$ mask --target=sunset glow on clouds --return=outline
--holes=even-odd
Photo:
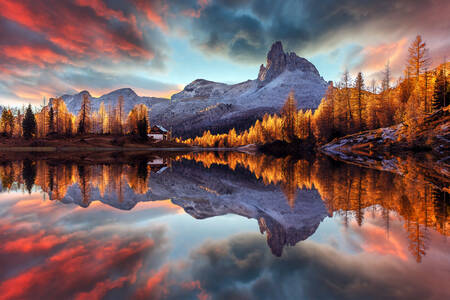
[[[176,249],[177,238],[193,230],[190,221],[196,222],[190,216],[173,223],[167,222],[163,225],[155,221],[159,215],[177,214],[180,209],[168,201],[143,202],[130,211],[121,211],[97,202],[86,208],[43,199],[39,193],[24,195],[4,193],[0,200],[0,262],[4,271],[0,273],[0,293],[3,299],[53,298],[58,299],[98,299],[116,296],[131,299],[262,299],[287,298],[293,295],[303,295],[309,299],[333,299],[339,296],[346,299],[375,298],[389,299],[393,294],[399,299],[444,299],[449,292],[446,282],[448,259],[445,255],[448,246],[441,236],[431,231],[428,253],[419,265],[409,253],[405,230],[398,216],[391,214],[390,233],[386,234],[385,219],[379,211],[366,219],[361,227],[353,220],[347,228],[343,223],[336,228],[336,234],[341,231],[348,236],[335,245],[311,239],[285,249],[285,255],[280,258],[272,255],[263,234],[255,231],[194,241],[192,249],[183,248],[183,255],[175,259],[169,255]],[[203,230],[210,235],[215,230],[205,223],[196,233],[201,235]],[[166,206],[166,211],[153,212]]]
[[[169,96],[194,79],[201,77],[224,82],[236,82],[255,78],[259,65],[264,62],[269,47],[276,40],[281,40],[288,51],[294,51],[314,62],[326,80],[338,80],[342,71],[347,67],[353,72],[362,71],[374,77],[389,58],[395,75],[400,75],[405,60],[406,48],[416,34],[422,34],[437,65],[443,55],[450,53],[449,22],[450,9],[445,0],[412,1],[406,0],[396,1],[394,6],[389,0],[363,2],[354,0],[332,1],[319,5],[313,0],[291,0],[287,1],[251,0],[242,1],[226,0],[121,0],[117,1],[99,0],[72,0],[24,1],[4,0],[0,2],[0,105],[41,104],[42,98],[88,90],[98,94],[124,87],[130,87],[147,96]]]

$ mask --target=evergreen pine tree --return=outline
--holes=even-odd
[[[147,139],[148,126],[148,122],[146,118],[141,118],[143,119],[138,120],[137,125],[137,129],[139,137],[143,139]]]
[[[35,116],[32,110],[31,105],[29,105],[26,110],[25,116],[23,121],[22,124],[23,132],[23,136],[27,139],[31,138],[32,136],[36,134],[37,126]]]
[[[54,131],[54,111],[52,106],[49,111],[49,133],[53,133]]]
[[[446,81],[445,74],[444,76],[444,71],[441,69],[436,78],[436,79],[433,96],[432,105],[433,109],[439,109],[448,105],[450,94],[450,89],[448,88],[449,84]]]
[[[22,172],[22,176],[27,190],[31,195],[31,191],[33,186],[35,182],[37,172],[36,167],[36,163],[28,159],[23,160]]]

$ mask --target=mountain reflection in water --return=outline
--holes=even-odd
[[[165,251],[157,248],[156,243],[162,247],[167,242],[160,228],[143,233],[141,228],[127,231],[118,220],[115,230],[128,232],[124,235],[117,232],[108,240],[97,232],[96,225],[101,223],[103,227],[113,226],[116,216],[108,220],[86,219],[99,202],[131,214],[139,214],[140,222],[145,219],[136,205],[143,202],[152,203],[154,212],[164,211],[163,215],[182,210],[196,219],[214,219],[218,216],[235,215],[257,220],[260,231],[266,234],[267,243],[273,255],[292,260],[295,253],[313,260],[312,252],[317,251],[328,258],[343,256],[337,250],[319,249],[309,241],[299,242],[308,239],[329,218],[341,220],[343,231],[351,232],[367,243],[357,248],[397,256],[403,259],[413,258],[419,264],[435,246],[439,248],[450,232],[448,183],[444,181],[441,185],[428,181],[425,175],[412,178],[342,163],[320,156],[308,159],[275,158],[263,155],[253,155],[237,152],[201,152],[173,156],[169,158],[134,159],[128,163],[95,164],[84,162],[58,162],[50,160],[26,160],[0,163],[2,200],[19,192],[34,194],[39,192],[52,201],[42,201],[21,216],[17,211],[26,209],[27,201],[2,208],[2,216],[9,216],[0,223],[3,232],[0,262],[6,262],[6,272],[0,274],[0,292],[5,295],[17,296],[14,285],[29,283],[34,273],[60,274],[63,270],[56,270],[55,262],[62,260],[74,271],[79,268],[90,267],[83,259],[85,251],[96,250],[95,259],[102,261],[96,266],[101,278],[87,276],[93,283],[81,288],[70,286],[71,292],[82,290],[87,292],[78,297],[115,295],[113,290],[121,288],[127,290],[113,299],[131,293],[134,298],[145,298],[149,295],[184,295],[187,290],[197,297],[207,299],[217,283],[210,282],[198,271],[205,271],[206,265],[192,267],[193,280],[180,283],[175,294],[173,287],[155,291],[172,280],[179,281],[173,273],[175,267],[162,267],[148,275],[149,279],[139,289],[133,288],[142,269],[153,268],[155,263],[143,259],[146,253]],[[206,260],[213,265],[219,256],[228,256],[220,248],[236,251],[232,256],[236,268],[246,268],[234,260],[242,260],[242,264],[262,263],[260,255],[253,252],[261,247],[260,238],[252,233],[240,233],[226,242],[207,242],[202,248],[191,253],[190,260]],[[67,243],[71,247],[58,252],[58,257],[42,257],[46,263],[30,267],[30,273],[6,260],[11,253],[52,251]],[[74,204],[87,209],[77,213],[86,213],[82,221],[51,221],[67,214]],[[29,225],[24,221],[31,213],[41,216],[44,223],[55,227],[41,228],[31,236]],[[406,235],[408,254],[404,253],[399,244],[395,245],[399,231]],[[383,246],[380,240],[390,236],[394,236],[392,248]],[[90,237],[86,230],[73,232],[74,228],[82,228],[86,224],[94,226]],[[223,276],[248,276],[258,268],[255,264],[247,275],[239,275],[227,270]],[[56,227],[68,222],[72,227],[70,233]],[[302,268],[298,261],[291,261],[294,274]],[[447,271],[450,267],[449,256],[448,251],[443,262]],[[122,278],[111,277],[109,272],[126,273]],[[287,249],[291,256],[284,256],[283,249],[297,245],[294,250]],[[410,290],[401,295],[405,297],[422,291]],[[367,234],[364,230],[373,229],[376,223],[378,231]],[[54,296],[65,297],[66,290],[57,295],[56,288]],[[264,262],[277,263],[264,255]],[[336,275],[328,264],[324,269]],[[448,295],[445,289],[434,295]],[[253,260],[246,255],[256,255]],[[28,286],[32,290],[38,287]]]

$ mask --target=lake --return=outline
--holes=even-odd
[[[450,244],[450,202],[447,182],[442,182],[425,172],[405,172],[399,174],[371,169],[341,162],[319,155],[301,159],[268,157],[262,154],[249,154],[237,152],[198,152],[142,155],[102,162],[89,159],[89,155],[77,160],[45,157],[36,153],[23,159],[2,159],[0,165],[1,192],[0,197],[0,294],[2,299],[337,299],[450,299]],[[406,170],[419,170],[410,161],[404,161]]]

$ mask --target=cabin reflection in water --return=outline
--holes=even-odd
[[[201,152],[181,155],[171,158],[155,158],[138,160],[125,164],[118,163],[104,164],[83,164],[69,163],[61,164],[29,160],[1,163],[0,168],[2,191],[18,190],[31,191],[34,187],[48,194],[50,200],[76,204],[82,207],[88,207],[92,201],[97,201],[122,210],[130,210],[139,202],[171,199],[173,203],[181,207],[193,217],[201,219],[228,214],[234,214],[256,219],[262,233],[267,233],[267,242],[275,256],[281,256],[284,246],[293,245],[311,236],[327,216],[339,216],[346,226],[353,219],[360,226],[364,226],[367,215],[381,215],[388,234],[391,220],[401,219],[409,241],[409,251],[419,263],[429,248],[428,236],[433,231],[447,237],[450,232],[448,182],[437,183],[425,175],[416,172],[413,180],[407,177],[342,163],[320,156],[312,160],[296,160],[233,152]],[[404,161],[403,166],[412,170],[417,167],[410,161]]]
[[[168,167],[169,163],[169,160],[166,158],[162,158],[158,157],[148,161],[147,164],[148,165],[151,172],[154,172],[160,174],[165,171]]]

